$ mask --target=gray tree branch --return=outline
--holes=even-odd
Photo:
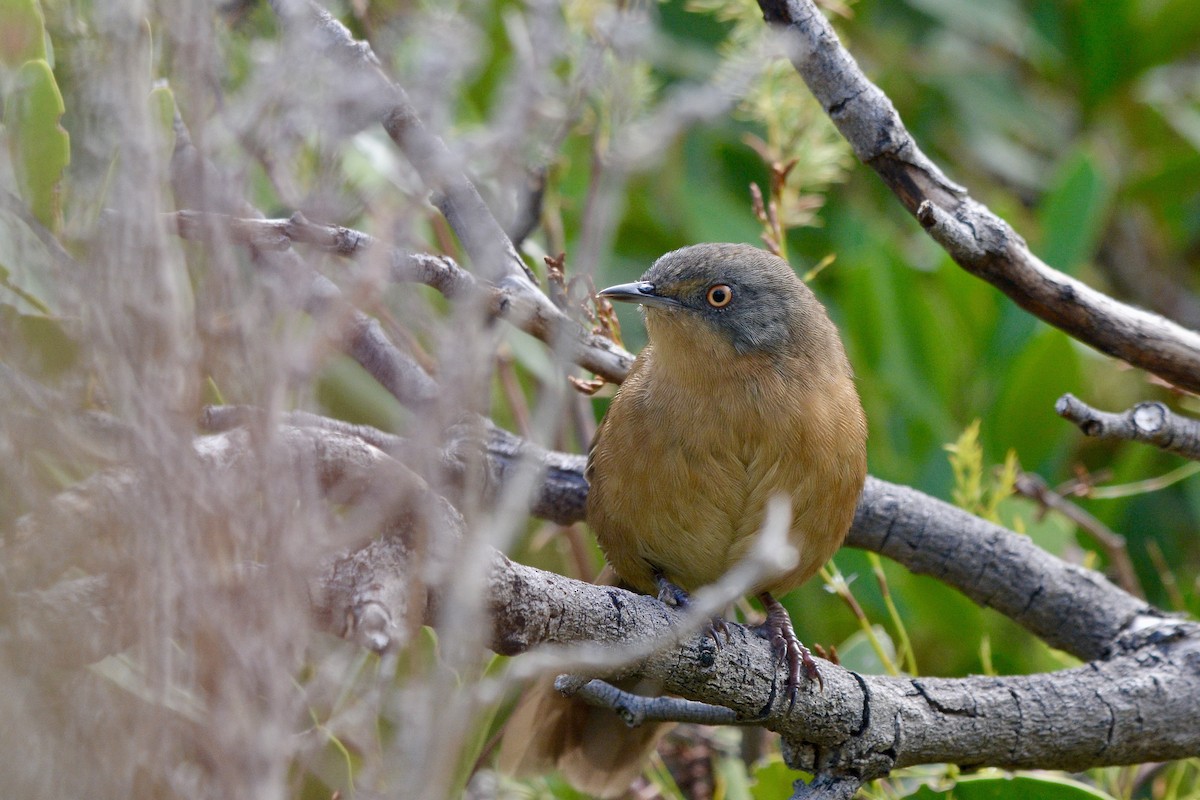
[[[294,411],[281,415],[280,423],[300,428],[315,428],[355,437],[406,464],[435,464],[439,474],[430,477],[450,491],[461,491],[469,484],[481,491],[485,502],[493,503],[525,463],[537,464],[541,479],[530,501],[529,514],[564,525],[584,520],[587,486],[583,473],[587,457],[542,448],[496,425],[490,419],[466,418],[448,431],[443,449],[435,453],[409,439],[364,425],[357,425],[302,411]],[[261,410],[247,406],[211,406],[205,408],[199,425],[208,432],[223,432],[242,426],[265,423],[267,417]]]
[[[1200,460],[1200,422],[1171,412],[1162,402],[1141,402],[1121,414],[1100,411],[1084,403],[1071,394],[1065,394],[1056,402],[1055,409],[1059,415],[1077,425],[1084,434],[1101,439],[1142,442],[1192,460]]]
[[[886,95],[866,77],[812,0],[758,0],[766,21],[786,29],[793,65],[863,163],[873,168],[906,208],[962,268],[1000,288],[1022,308],[1094,348],[1192,391],[1200,391],[1200,335],[1160,316],[1117,301],[1042,262],[1009,225],[948,178],[919,148]]]
[[[367,233],[343,227],[316,223],[297,213],[287,219],[257,219],[186,210],[170,215],[176,230],[183,238],[203,241],[219,234],[250,247],[275,251],[285,251],[298,241],[344,257],[363,260],[373,256],[385,258],[389,279],[395,282],[419,282],[436,289],[450,300],[474,300],[484,306],[490,314],[501,317],[553,347],[559,345],[560,328],[548,323],[544,313],[534,313],[525,292],[515,294],[506,288],[479,281],[449,257],[407,252],[384,244]],[[587,333],[582,348],[575,351],[576,362],[613,382],[620,382],[632,363],[632,356],[606,338]],[[616,359],[603,371],[595,370],[599,356],[587,356],[588,348],[598,348]],[[529,290],[545,297],[536,286]],[[583,329],[573,322],[579,333]]]
[[[868,780],[901,766],[931,762],[1072,769],[1185,756],[1200,752],[1200,715],[1191,699],[1200,696],[1200,625],[1170,619],[1091,572],[1062,562],[1034,547],[1028,540],[912,490],[871,479],[856,518],[850,543],[884,552],[919,572],[935,575],[1010,616],[1049,642],[1090,662],[1082,667],[1047,675],[947,679],[869,677],[823,664],[824,689],[810,683],[791,710],[779,692],[784,676],[767,642],[744,626],[730,625],[732,642],[718,649],[705,634],[688,635],[676,646],[682,614],[650,597],[581,582],[494,556],[485,594],[492,627],[488,640],[497,652],[516,655],[540,645],[590,642],[647,654],[617,672],[649,677],[684,699],[731,709],[737,720],[779,731],[792,766],[819,773],[822,781]],[[448,541],[463,536],[463,519],[414,474],[385,452],[344,431],[285,425],[277,433],[294,463],[308,465],[322,491],[341,505],[373,509],[370,520],[348,527],[361,544],[348,539],[314,584],[313,605],[319,623],[376,650],[402,645],[412,627],[430,618],[424,576]],[[29,605],[44,591],[36,583],[63,572],[65,563],[46,564],[51,552],[100,553],[83,565],[99,576],[129,562],[114,538],[96,537],[97,530],[120,529],[123,506],[136,502],[141,490],[136,471],[118,468],[100,473],[60,496],[51,509],[22,521],[9,563],[22,571],[17,599]],[[195,440],[197,457],[211,469],[229,470],[257,469],[252,434],[241,428]],[[492,432],[486,446],[489,461],[510,461],[520,446]],[[108,602],[103,582],[66,595]],[[57,548],[69,530],[92,534]],[[493,464],[488,471],[503,484],[507,468]],[[384,530],[386,535],[361,545],[367,530]],[[88,619],[113,622],[114,613],[91,613]],[[683,716],[695,716],[698,707],[684,705]],[[464,444],[452,442],[446,451],[459,453]],[[88,602],[68,606],[83,614]],[[128,639],[113,636],[114,648]]]
[[[178,234],[185,239],[207,241],[218,231],[234,241],[259,249],[272,250],[287,250],[295,243],[306,244],[343,257],[364,260],[372,255],[383,255],[386,260],[389,279],[396,282],[419,282],[436,289],[449,299],[477,290],[477,281],[450,257],[408,252],[381,244],[377,238],[358,230],[313,222],[298,212],[286,219],[245,218],[193,210],[182,210],[169,215]]]
[[[1068,671],[1028,676],[911,679],[863,675],[822,663],[824,688],[802,690],[790,714],[779,690],[782,680],[767,642],[742,626],[732,626],[733,644],[716,649],[707,635],[696,635],[679,647],[659,651],[637,666],[636,673],[662,683],[665,692],[734,710],[739,721],[760,724],[783,735],[791,766],[822,774],[872,779],[898,767],[927,763],[1078,770],[1094,766],[1189,756],[1200,752],[1200,732],[1195,723],[1195,710],[1178,707],[1200,687],[1200,675],[1193,663],[1200,647],[1200,627],[1154,616],[1115,643],[1108,657]],[[510,654],[537,644],[593,640],[614,645],[669,635],[673,612],[652,598],[577,582],[508,562],[494,571],[491,595],[497,626],[494,647]]]
[[[846,544],[879,552],[919,574],[930,575],[954,587],[979,604],[991,607],[1013,619],[1053,646],[1086,660],[1107,656],[1122,633],[1144,615],[1159,616],[1146,602],[1125,592],[1096,572],[1063,561],[1037,547],[1031,540],[916,490],[869,476]],[[582,520],[587,487],[582,475],[583,457],[544,452],[548,468],[557,474],[555,496],[562,505],[547,510],[557,522]],[[516,437],[493,428],[493,437],[486,443],[488,466],[493,481],[500,482],[512,467],[513,453],[529,453]],[[450,441],[447,452],[467,452],[472,445],[462,439]]]
[[[869,477],[846,544],[882,553],[916,573],[934,576],[979,603],[1005,614],[1051,645],[1086,660],[1106,657],[1122,634],[1143,617],[1160,615],[1146,602],[1122,590],[1097,573],[1063,561],[1038,548],[1027,536],[1021,536],[916,490]],[[451,430],[436,461],[442,467],[438,485],[481,486],[487,498],[497,498],[512,475],[531,460],[539,464],[543,479],[533,498],[531,512],[564,525],[583,519],[588,485],[583,476],[585,457],[541,449],[489,423],[483,427],[469,423]],[[479,476],[471,471],[481,464],[486,474]],[[467,480],[468,474],[483,481]]]

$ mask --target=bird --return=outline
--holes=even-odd
[[[777,598],[811,578],[842,544],[851,524],[866,475],[867,422],[843,343],[825,308],[785,260],[762,249],[744,244],[704,243],[663,254],[636,282],[603,288],[598,297],[642,306],[648,340],[613,399],[594,437],[584,473],[589,485],[585,516],[609,564],[623,585],[683,605],[690,593],[716,581],[747,555],[773,498],[781,496],[790,502],[789,542],[799,553],[794,566],[783,574],[766,577],[752,589],[768,614],[762,630],[787,668],[786,692],[793,702],[802,674],[820,680],[819,669],[795,634],[789,614]],[[567,731],[568,719],[595,720],[595,709],[554,717],[547,706],[531,716],[558,724],[551,750],[541,752],[539,767],[555,760],[570,781],[598,796],[627,788],[637,770],[614,776],[615,769],[658,739],[655,731],[641,731],[640,742],[588,744],[587,731]],[[717,619],[710,633],[716,637],[724,623]],[[604,736],[616,737],[620,729],[610,725]]]

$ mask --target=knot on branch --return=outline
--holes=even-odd
[[[1132,411],[1132,422],[1137,429],[1148,435],[1161,431],[1166,425],[1168,411],[1162,403],[1156,402],[1144,402],[1136,405]]]
[[[1120,414],[1100,411],[1087,405],[1071,394],[1065,394],[1056,401],[1055,411],[1064,418],[1076,424],[1085,435],[1102,439],[1140,441],[1193,460],[1200,460],[1200,422],[1173,413],[1161,402],[1143,402]]]
[[[980,260],[987,254],[977,237],[975,229],[964,220],[960,219],[926,199],[922,201],[918,207],[916,215],[919,222],[932,238],[940,244],[957,260],[962,259],[972,263]]]

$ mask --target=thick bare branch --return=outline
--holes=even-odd
[[[930,575],[954,587],[979,604],[997,609],[1051,645],[1087,661],[1111,655],[1120,637],[1144,615],[1162,616],[1143,601],[1121,590],[1097,572],[1067,563],[1037,547],[1028,536],[1020,535],[910,488],[869,477],[848,540],[848,545],[874,550],[899,562],[915,573]]]
[[[1107,657],[1120,648],[1121,637],[1135,627],[1162,615],[1144,601],[1118,588],[1096,572],[1063,561],[1039,548],[1029,539],[913,489],[869,477],[846,544],[880,552],[916,573],[931,575],[957,589],[975,601],[1008,616],[1051,645],[1087,660]],[[534,512],[564,524],[583,519],[587,485],[583,477],[584,457],[543,450],[489,424],[485,429],[485,488],[490,495],[499,492],[523,459],[540,459],[546,478],[536,498]],[[472,465],[481,445],[478,425],[453,430],[439,459],[447,473],[460,475]]]
[[[1119,649],[1121,637],[1134,627],[1162,615],[1143,600],[1120,589],[1098,573],[1063,561],[1037,547],[1031,540],[911,488],[869,477],[846,544],[879,552],[917,573],[934,576],[977,602],[1005,614],[1053,646],[1086,660],[1105,658]],[[483,446],[485,457],[484,491],[495,497],[524,459],[540,460],[545,480],[535,499],[534,514],[562,523],[583,520],[587,489],[583,457],[543,450],[489,423],[452,429],[439,459],[447,475],[464,475]],[[372,436],[369,440],[380,444],[385,440]]]
[[[1053,646],[1086,660],[1105,657],[1115,646],[1120,636],[1143,615],[1159,615],[1143,601],[1118,588],[1097,572],[1064,562],[1037,547],[1031,540],[911,488],[868,477],[846,544],[882,553],[917,573],[931,575],[964,593],[973,600],[1007,615]],[[583,457],[546,452],[547,468],[556,474],[554,493],[541,496],[552,504],[538,512],[562,523],[583,518],[587,487],[582,475]],[[487,452],[490,472],[501,481],[513,446],[524,453],[516,436],[503,446],[490,445]]]
[[[732,644],[717,649],[706,635],[693,636],[680,647],[659,651],[637,666],[636,673],[661,683],[667,693],[733,710],[740,721],[761,724],[782,734],[791,766],[833,776],[878,777],[899,766],[947,762],[968,766],[1033,767],[1077,770],[1092,766],[1188,756],[1200,752],[1195,708],[1180,708],[1200,687],[1200,672],[1194,667],[1200,652],[1200,626],[1158,618],[1125,637],[1108,659],[1058,673],[1027,676],[912,679],[862,675],[822,663],[824,688],[802,690],[791,713],[778,691],[783,679],[766,641],[740,625],[731,626]],[[493,571],[491,597],[496,628],[493,647],[510,654],[538,644],[595,641],[616,646],[668,635],[675,613],[653,598],[578,582],[506,561]]]
[[[872,480],[857,520],[855,543],[897,555],[918,570],[959,581],[973,574],[973,598],[996,606],[1055,643],[1094,659],[1083,667],[1047,675],[929,679],[864,676],[825,663],[822,689],[810,683],[790,710],[780,691],[784,675],[767,641],[743,626],[730,625],[730,642],[719,649],[704,633],[679,638],[679,627],[688,617],[653,598],[578,581],[494,557],[485,593],[493,627],[488,639],[496,651],[513,655],[542,644],[595,642],[645,654],[619,671],[648,677],[680,697],[730,709],[738,720],[780,731],[790,763],[829,781],[878,777],[897,767],[931,762],[1070,769],[1194,755],[1200,751],[1199,714],[1192,699],[1200,696],[1200,626],[1164,618],[1091,573],[1062,564],[1010,534],[909,490]],[[376,508],[373,527],[392,533],[328,568],[313,592],[319,620],[338,632],[379,650],[391,647],[425,614],[424,585],[412,563],[430,563],[421,550],[435,537],[454,538],[463,531],[461,516],[432,496],[421,480],[376,448],[341,432],[283,427],[279,434],[296,463],[310,464],[323,491],[339,501]],[[60,542],[60,535],[32,536],[50,523],[94,531],[97,514],[119,526],[121,499],[132,503],[140,489],[134,474],[121,470],[119,480],[91,481],[65,495],[57,512],[26,523],[18,547],[27,554],[38,540]],[[214,469],[254,468],[248,432],[197,439],[196,456]],[[1046,632],[1051,612],[1060,628],[1096,628],[1078,635]],[[1038,589],[1014,576],[1023,566],[1042,584]],[[1093,607],[1100,596],[1116,610],[1102,615]],[[121,558],[92,563],[92,568],[117,568]],[[1016,578],[1019,585],[1010,594],[999,584]],[[683,641],[657,650],[642,644]],[[1009,607],[1024,596],[1026,609]],[[683,715],[694,716],[698,707],[688,705]],[[1074,591],[1074,606],[1061,606]]]
[[[1142,442],[1193,460],[1200,460],[1200,422],[1174,414],[1161,402],[1141,402],[1121,414],[1097,410],[1070,394],[1065,394],[1056,402],[1055,410],[1060,416],[1076,424],[1085,435],[1103,439]]]
[[[314,428],[355,437],[405,463],[437,464],[442,473],[435,477],[447,488],[460,489],[469,482],[482,492],[484,500],[494,500],[510,478],[526,462],[536,465],[541,471],[541,480],[531,500],[530,513],[540,518],[566,525],[583,520],[587,488],[583,472],[586,461],[584,456],[547,450],[518,437],[485,419],[468,419],[450,428],[440,452],[432,453],[408,439],[364,425],[357,425],[301,411],[283,414],[280,423],[299,428]],[[211,406],[205,408],[200,425],[209,432],[221,432],[245,425],[263,423],[266,418],[265,412],[252,407],[236,406]],[[481,465],[485,473],[473,474]]]
[[[873,168],[927,231],[967,271],[995,285],[1026,310],[1098,350],[1153,373],[1183,388],[1200,392],[1200,335],[1157,315],[1121,303],[1052,268],[1036,257],[1007,223],[969,196],[964,188],[950,181],[916,144],[889,99],[863,73],[812,0],[758,0],[767,22],[787,27],[792,62],[816,98],[865,164]]]
[[[1097,572],[1070,564],[1042,550],[1029,539],[913,489],[869,477],[846,544],[880,552],[916,573],[931,575],[962,592],[976,602],[1008,616],[1051,645],[1086,660],[1105,658],[1121,649],[1120,641],[1131,630],[1163,615],[1144,601],[1118,588]],[[584,458],[539,449],[491,425],[486,430],[486,491],[499,492],[522,458],[542,459],[544,474],[550,476],[539,495],[537,513],[563,523],[583,518],[587,487],[582,475]],[[451,471],[468,469],[480,447],[478,426],[452,433],[441,458]]]

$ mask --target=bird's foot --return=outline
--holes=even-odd
[[[722,644],[719,636],[723,634],[725,638],[726,643],[732,643],[732,634],[724,618],[719,615],[714,615],[709,621],[706,632],[713,641],[717,649],[721,648]]]
[[[668,580],[662,572],[655,570],[653,574],[658,590],[658,599],[665,604],[672,605],[681,609],[685,609],[690,606],[690,598],[687,591]]]
[[[658,589],[658,599],[665,604],[672,605],[681,610],[687,610],[691,603],[688,592],[670,581],[659,571],[655,569],[654,576]],[[720,615],[715,615],[709,619],[706,632],[718,649],[722,646],[719,635],[723,634],[727,643],[732,641],[732,635],[725,620]]]
[[[788,668],[788,674],[785,686],[789,711],[793,708],[798,692],[802,667],[808,679],[817,681],[819,686],[823,689],[823,680],[816,663],[809,650],[796,636],[789,614],[782,604],[769,593],[764,592],[758,596],[767,611],[767,617],[764,623],[755,630],[769,641],[781,664],[786,663]]]

